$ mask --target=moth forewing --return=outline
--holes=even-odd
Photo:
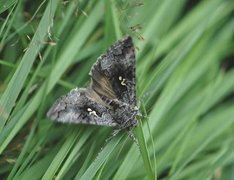
[[[137,125],[136,117],[139,109],[135,108],[137,103],[136,96],[136,90],[135,86],[136,82],[135,75],[135,55],[132,37],[128,36],[116,42],[108,49],[106,53],[100,56],[90,70],[91,82],[87,88],[76,88],[66,95],[58,99],[48,112],[47,116],[60,122],[71,123],[91,124],[105,126],[114,127],[120,130],[124,129],[128,131],[131,128]]]

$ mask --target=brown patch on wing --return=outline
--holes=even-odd
[[[110,99],[116,99],[116,96],[113,90],[109,80],[108,80],[106,76],[102,75],[101,73],[96,70],[93,70],[92,73],[92,81],[91,86],[94,91],[98,94],[106,97]]]
[[[85,92],[86,96],[91,100],[98,103],[103,105],[106,106],[106,105],[99,95],[92,89],[91,88],[87,88]]]

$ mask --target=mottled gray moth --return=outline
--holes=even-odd
[[[54,120],[66,123],[89,124],[113,127],[119,132],[121,130],[126,130],[130,133],[130,128],[137,125],[136,117],[138,114],[136,95],[135,61],[134,45],[130,36],[128,36],[123,39],[118,41],[109,48],[106,53],[100,56],[95,64],[93,65],[89,74],[91,77],[91,84],[86,88],[76,88],[66,95],[59,98],[50,109],[47,114],[47,116]]]

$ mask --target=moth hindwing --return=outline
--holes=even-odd
[[[109,48],[106,53],[100,56],[95,64],[93,65],[89,74],[91,77],[91,84],[86,88],[76,88],[66,95],[59,98],[50,109],[47,114],[47,116],[56,121],[67,123],[73,123],[90,124],[113,127],[120,129],[128,129],[137,125],[136,117],[138,113],[136,94],[135,62],[135,56],[133,43],[131,37],[127,36],[123,40],[118,41]]]

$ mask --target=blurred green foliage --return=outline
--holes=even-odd
[[[0,151],[0,179],[122,179],[160,179],[234,179],[234,66],[234,2],[230,0],[205,0],[201,1],[171,0],[135,0],[123,1],[119,0],[89,1],[80,0],[68,1],[50,0],[45,1],[2,0],[0,4]],[[72,88],[85,86],[89,79],[88,73],[92,65],[100,54],[104,52],[113,42],[128,34],[133,37],[136,49],[137,63],[137,93],[141,111],[144,116],[138,119],[140,125],[133,130],[139,142],[139,147],[130,140],[124,132],[106,142],[111,132],[111,128],[82,125],[69,125],[52,123],[45,115],[48,109],[56,98],[67,92]]]

